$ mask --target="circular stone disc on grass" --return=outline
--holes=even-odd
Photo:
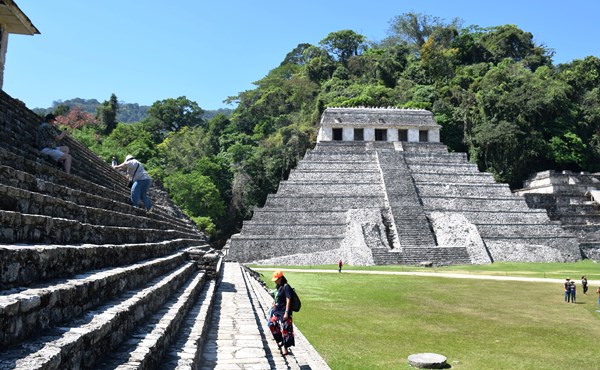
[[[418,368],[435,369],[439,369],[447,367],[446,361],[446,357],[442,355],[431,353],[420,353],[408,356],[408,361],[411,366]]]

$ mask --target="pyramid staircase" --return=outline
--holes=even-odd
[[[41,157],[34,145],[39,118],[19,101],[0,91],[0,273],[0,369],[136,368],[141,369],[176,368],[178,361],[164,364],[164,354],[169,353],[171,358],[190,358],[189,348],[177,347],[175,339],[184,337],[195,344],[199,352],[214,297],[215,281],[222,259],[210,246],[205,236],[167,200],[161,190],[153,188],[150,194],[155,206],[151,212],[132,207],[125,178],[75,140],[67,137],[64,144],[70,147],[73,160],[71,175],[67,175],[53,161]],[[195,331],[181,331],[190,322],[195,323]]]

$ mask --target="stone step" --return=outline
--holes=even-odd
[[[201,357],[203,346],[206,340],[208,328],[210,327],[210,322],[215,296],[216,282],[212,280],[205,283],[196,303],[192,307],[184,319],[181,329],[163,358],[157,368],[164,370],[187,369],[198,368],[202,362]]]
[[[529,209],[524,201],[517,197],[492,198],[478,197],[446,197],[439,196],[435,197],[421,197],[425,209],[429,212],[437,211],[448,212],[481,211],[528,211]]]
[[[189,231],[189,228],[177,223],[161,221],[149,217],[146,211],[142,216],[131,214],[133,207],[118,203],[108,204],[119,210],[116,211],[81,205],[77,203],[50,196],[0,184],[0,210],[11,211],[26,214],[34,214],[67,219],[95,225],[126,227],[135,224],[138,228],[169,229]],[[107,201],[101,198],[97,205],[102,205]],[[85,193],[80,193],[82,198],[86,198],[90,195]],[[94,204],[91,201],[83,203]]]
[[[557,237],[573,237],[573,235],[568,232],[559,225],[553,224],[521,224],[523,223],[515,224],[484,224],[478,223],[477,228],[482,236],[490,236],[497,237],[501,236],[514,237],[516,236],[521,237],[528,237],[533,238],[554,236]]]
[[[461,214],[467,218],[471,223],[478,224],[478,223],[485,224],[512,224],[516,223],[533,224],[544,224],[548,223],[558,225],[561,223],[557,221],[549,221],[548,216],[545,211],[532,209],[527,211],[498,211],[462,210]],[[453,213],[451,210],[446,213]]]
[[[421,163],[409,163],[408,166],[412,173],[428,173],[451,174],[466,174],[479,173],[477,165],[469,163],[445,163],[439,164],[433,163],[429,164]]]
[[[284,221],[290,224],[318,223],[321,224],[337,224],[344,223],[346,219],[346,210],[332,211],[324,211],[304,210],[290,211],[278,209],[272,209],[258,208],[255,209],[252,217],[252,221],[265,224],[268,223],[277,224]]]
[[[346,142],[340,143],[331,141],[327,142],[323,141],[318,143],[312,151],[325,151],[329,153],[334,152],[356,152],[358,153],[367,151],[367,143],[363,142]]]
[[[320,152],[310,151],[304,156],[303,161],[313,161],[317,162],[322,161],[328,162],[335,161],[358,161],[360,162],[365,161],[376,162],[376,157],[374,152],[367,152],[357,153],[351,152],[347,153],[339,152],[332,153],[328,152]]]
[[[423,262],[430,262],[437,266],[463,264],[472,264],[466,248],[462,247],[403,247],[401,252],[391,251],[383,249],[372,249],[374,261],[378,264],[384,264],[419,265]]]
[[[248,262],[271,258],[274,256],[273,251],[276,250],[279,255],[290,255],[300,253],[310,253],[331,250],[339,248],[344,237],[343,235],[320,236],[308,235],[296,237],[253,236],[248,236],[241,234],[236,234],[231,237],[229,258],[243,263]]]
[[[568,230],[583,231],[589,232],[591,233],[600,232],[600,224],[595,224],[575,225],[564,225],[563,223],[563,228]]]
[[[301,170],[311,170],[324,171],[328,170],[341,171],[351,171],[372,170],[377,169],[376,162],[368,161],[321,161],[317,162],[301,161],[298,164],[297,168]]]
[[[192,247],[209,248],[206,240],[190,239],[172,239],[166,241],[151,243],[132,244],[76,245],[0,245],[0,290],[21,286],[25,286],[50,279],[61,278],[84,273],[88,271],[112,267],[125,266],[149,259],[165,257],[184,248]]]
[[[98,208],[102,208],[118,212],[153,218],[159,221],[165,221],[189,229],[191,224],[171,216],[162,210],[154,198],[155,207],[151,216],[144,210],[131,207],[129,189],[120,191],[107,188],[88,181],[75,176],[68,176],[63,172],[17,157],[10,157],[15,161],[10,163],[17,168],[0,165],[0,183],[37,193],[44,194],[74,202],[78,204]],[[2,158],[2,150],[0,150],[0,158]],[[154,191],[150,191],[151,198]]]
[[[264,208],[275,208],[291,210],[335,211],[344,210],[355,208],[385,208],[385,198],[381,195],[366,195],[358,194],[353,196],[327,195],[284,196],[274,195],[269,195],[265,203]]]
[[[91,368],[108,354],[116,349],[127,338],[126,334],[154,313],[174,294],[179,295],[179,290],[191,276],[197,272],[194,264],[188,263],[177,270],[165,276],[160,277],[149,282],[144,289],[126,292],[116,299],[85,313],[83,316],[64,325],[43,332],[40,336],[24,341],[13,347],[0,353],[0,368]]]
[[[123,189],[117,187],[100,185],[90,181],[84,177],[70,176],[59,170],[54,166],[50,166],[44,161],[38,161],[30,160],[1,148],[0,149],[0,158],[2,161],[2,169],[0,175],[5,178],[10,178],[15,175],[19,180],[18,184],[24,182],[29,186],[39,179],[43,180],[50,183],[59,184],[68,188],[112,198],[118,198],[118,191]],[[26,175],[9,171],[6,167],[25,173]],[[122,201],[126,202],[126,193],[120,193],[122,197]]]
[[[94,225],[77,221],[40,215],[24,214],[17,212],[6,211],[0,210],[0,243],[10,244],[21,243],[75,244],[111,244],[134,243],[148,243],[181,238],[202,238],[201,234],[176,230],[162,230],[149,228],[141,229],[129,227]]]
[[[466,153],[430,153],[408,152],[403,152],[404,156],[408,164],[417,163],[468,163]]]
[[[447,146],[441,143],[427,142],[402,142],[402,147],[405,152],[415,152],[436,153],[448,153]]]
[[[535,236],[522,236],[516,235],[512,236],[508,235],[482,235],[482,238],[486,244],[493,242],[503,242],[513,244],[547,246],[561,251],[565,250],[569,250],[573,248],[577,248],[578,243],[576,238],[571,235],[550,235],[533,237]]]
[[[121,267],[87,271],[83,274],[77,275],[67,279],[53,280],[23,288],[15,289],[0,297],[0,345],[13,344],[42,330],[69,320],[82,313],[99,305],[106,300],[126,289],[134,289],[144,283],[168,272],[185,262],[186,258],[184,252],[179,252],[169,256]]]
[[[142,325],[138,326],[132,333],[128,333],[128,338],[117,350],[108,354],[96,368],[101,369],[156,369],[161,363],[171,344],[179,334],[187,314],[195,303],[205,284],[205,273],[199,272],[183,286],[179,293],[167,301],[161,309]]]
[[[303,224],[287,224],[283,221],[277,224],[262,224],[255,221],[246,221],[243,225],[242,232],[247,236],[270,235],[276,237],[280,237],[291,236],[296,237],[304,235],[326,235],[338,235],[343,234],[346,228],[345,222],[338,224],[311,224],[307,223]]]
[[[377,170],[349,171],[316,171],[296,170],[292,170],[288,178],[288,181],[295,181],[299,182],[303,181],[310,182],[350,183],[358,181],[371,182],[377,182],[381,181],[381,173]]]
[[[416,184],[419,185],[423,183],[430,184],[434,183],[449,184],[473,184],[477,185],[482,184],[496,184],[492,174],[479,172],[467,173],[445,173],[423,172],[411,172],[412,176]]]
[[[502,197],[512,197],[513,195],[507,184],[453,184],[431,183],[429,184],[421,183],[417,185],[418,193],[422,196],[437,196],[460,197],[483,197],[483,196],[495,198]]]
[[[61,141],[60,145],[68,146],[73,159],[71,171],[71,175],[77,176],[88,180],[97,184],[125,187],[126,184],[121,177],[117,177],[116,171],[111,169],[113,173],[109,172],[110,167],[86,148],[81,144],[70,138],[67,137]],[[0,146],[6,150],[27,160],[46,164],[54,168],[58,171],[63,169],[56,162],[41,154],[37,148],[31,145],[26,141],[14,139],[9,136],[4,138],[0,144]],[[95,168],[95,171],[89,171],[90,168]]]
[[[252,222],[250,223],[244,223],[242,230],[243,234],[248,236],[269,235],[276,237],[311,235],[339,235],[343,234],[346,228],[346,223],[325,225],[315,224],[285,224],[282,222],[278,224],[261,224]]]
[[[289,195],[312,194],[327,196],[330,195],[363,194],[363,195],[372,194],[383,196],[383,190],[382,186],[379,182],[375,183],[345,183],[341,184],[335,183],[303,183],[282,181],[280,182],[277,194],[281,196]]]

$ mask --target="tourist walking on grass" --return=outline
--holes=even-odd
[[[570,291],[570,295],[571,301],[572,303],[576,303],[576,285],[574,281],[571,281]]]
[[[341,259],[338,262],[338,272],[341,273],[343,265],[343,263]]]
[[[581,277],[581,281],[583,293],[585,295],[587,295],[588,288],[587,283],[587,279],[585,275]]]
[[[566,278],[566,280],[564,284],[564,301],[568,303],[571,299],[571,291],[570,278]]]
[[[292,317],[292,289],[288,284],[286,279],[282,271],[274,271],[272,279],[276,285],[276,289],[274,293],[274,301],[270,313],[270,317],[268,325],[271,332],[281,351],[284,356],[288,354],[288,348],[295,345]]]
[[[151,185],[151,179],[140,162],[131,155],[127,155],[124,162],[118,165],[112,167],[118,170],[125,170],[130,184],[131,192],[131,199],[133,207],[138,207],[140,199],[141,199],[145,206],[146,210],[150,211],[152,207],[152,203],[148,197],[147,193]]]

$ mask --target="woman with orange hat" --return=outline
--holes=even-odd
[[[274,293],[274,302],[272,307],[268,326],[275,340],[280,348],[284,356],[288,354],[288,348],[295,345],[293,328],[291,302],[292,298],[292,289],[288,284],[283,272],[278,270],[273,273],[272,281],[276,282],[276,289]]]

